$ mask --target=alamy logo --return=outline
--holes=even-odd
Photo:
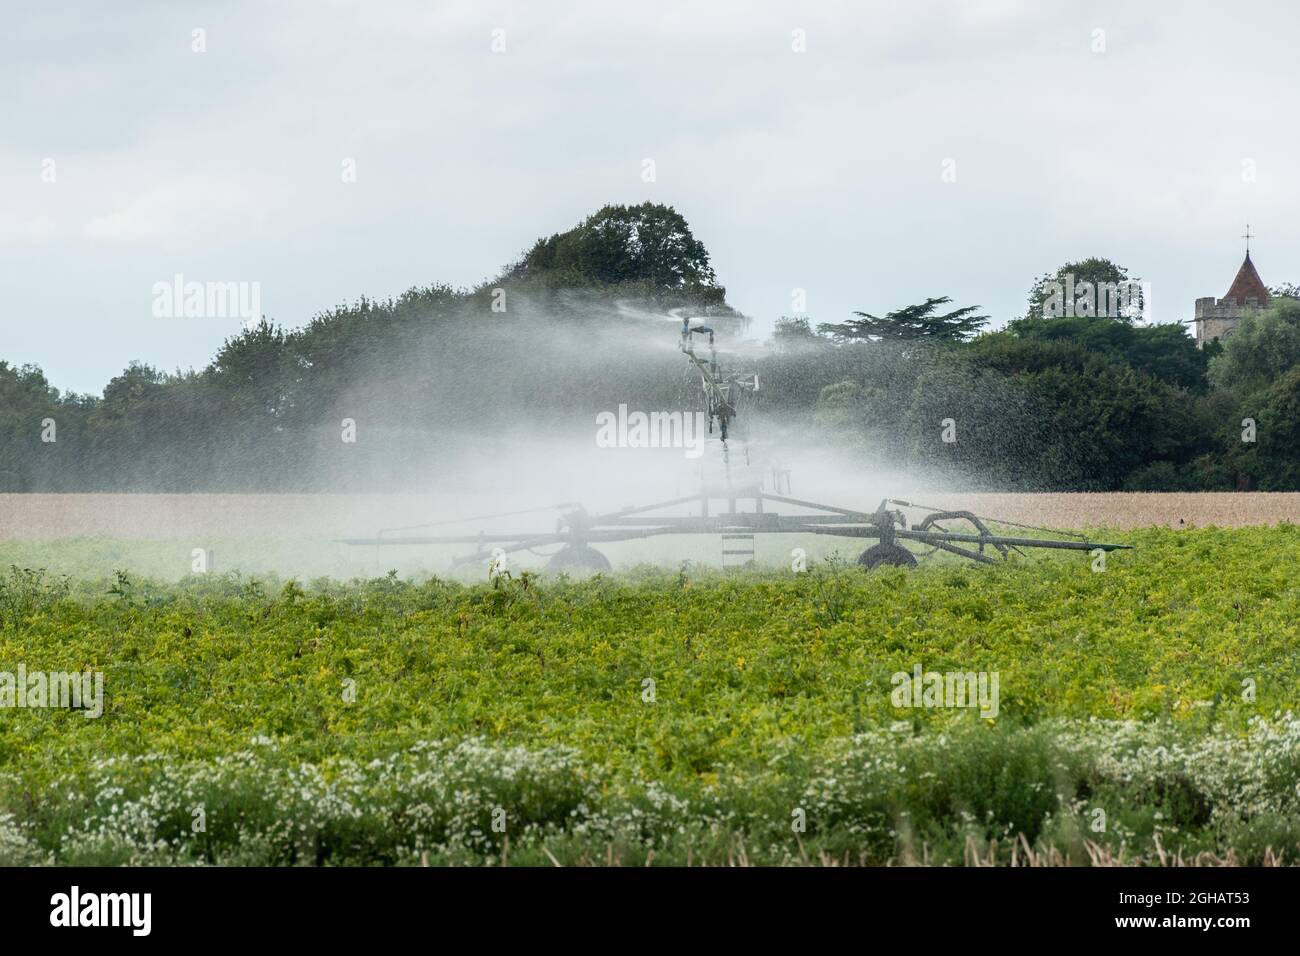
[[[627,404],[620,404],[617,413],[605,411],[597,414],[596,445],[602,448],[685,448],[687,458],[698,458],[702,456],[708,417],[702,412],[691,413],[675,412],[628,412]]]
[[[925,672],[918,663],[910,676],[907,672],[897,672],[890,677],[895,689],[891,692],[891,703],[897,708],[974,708],[978,706],[981,718],[995,719],[999,712],[999,672]]]
[[[1042,315],[1047,318],[1072,317],[1100,317],[1121,318],[1131,321],[1139,318],[1149,322],[1151,318],[1151,283],[1134,280],[1124,280],[1120,282],[1076,282],[1074,274],[1066,274],[1063,282],[1050,282],[1044,287],[1048,294],[1042,305]]]
[[[55,893],[50,900],[52,907],[49,924],[56,927],[131,927],[135,936],[149,936],[151,929],[151,893],[81,893],[78,886],[72,885],[70,893]]]
[[[99,718],[103,712],[103,673],[98,671],[74,672],[59,672],[27,671],[25,664],[19,664],[16,672],[0,671],[0,708],[46,708],[81,709],[85,718]]]
[[[156,318],[203,318],[240,319],[247,328],[255,325],[262,316],[259,282],[212,282],[186,281],[184,275],[177,272],[171,282],[159,281],[152,286],[153,301],[152,312]]]

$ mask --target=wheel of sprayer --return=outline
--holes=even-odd
[[[600,552],[588,546],[578,546],[568,545],[553,555],[547,565],[547,570],[554,572],[581,572],[594,573],[611,571],[612,567],[607,558]]]
[[[858,564],[862,565],[871,570],[883,565],[899,567],[917,567],[917,561],[915,555],[907,549],[897,544],[888,545],[882,544],[876,544],[862,553],[858,559]]]

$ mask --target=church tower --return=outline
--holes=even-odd
[[[1247,249],[1245,258],[1225,296],[1217,300],[1213,297],[1203,297],[1195,299],[1195,334],[1197,346],[1203,348],[1207,342],[1225,339],[1231,335],[1241,317],[1246,314],[1267,307],[1271,298],[1251,259],[1249,249],[1249,230],[1247,229]]]

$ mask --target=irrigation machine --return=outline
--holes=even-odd
[[[886,497],[871,513],[790,497],[788,469],[769,468],[758,480],[733,478],[729,442],[743,397],[759,389],[758,375],[724,371],[715,344],[715,329],[706,325],[693,325],[689,317],[682,319],[680,349],[700,379],[710,434],[719,435],[723,480],[712,483],[703,478],[699,493],[602,514],[591,514],[578,503],[567,503],[502,515],[490,515],[380,531],[375,538],[345,539],[346,544],[361,546],[474,546],[474,550],[454,558],[453,565],[490,562],[511,553],[558,546],[548,557],[547,570],[585,573],[611,570],[610,562],[594,545],[673,535],[717,535],[721,538],[723,566],[753,564],[756,535],[783,534],[826,535],[875,541],[858,556],[857,563],[869,569],[885,566],[915,567],[920,560],[942,550],[984,564],[995,564],[1026,548],[1107,552],[1132,546],[1091,541],[1075,533],[981,517],[966,510],[946,510]],[[438,527],[546,512],[558,514],[554,530],[514,533],[412,534]],[[989,525],[1059,536],[1055,538],[994,534]],[[904,508],[926,513],[909,528]],[[697,336],[707,337],[708,357],[696,353]],[[800,509],[803,513],[782,513],[780,507]],[[929,549],[919,553],[907,544]]]

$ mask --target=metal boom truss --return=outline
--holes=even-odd
[[[980,563],[993,564],[1027,548],[1109,552],[1131,546],[1089,541],[1073,533],[982,518],[969,511],[933,508],[895,499],[884,499],[873,513],[765,492],[758,484],[732,485],[728,441],[742,395],[759,390],[758,375],[726,374],[720,365],[711,326],[693,326],[683,318],[680,348],[700,377],[710,426],[718,425],[727,475],[721,488],[703,487],[701,493],[591,516],[580,504],[566,504],[535,510],[560,512],[554,531],[411,536],[408,532],[435,527],[428,525],[382,531],[374,538],[344,539],[351,546],[391,546],[474,545],[476,549],[452,560],[454,565],[490,560],[500,555],[558,545],[547,568],[555,570],[610,570],[608,559],[591,545],[674,535],[720,535],[724,543],[723,555],[753,553],[726,549],[726,541],[770,534],[811,534],[876,540],[876,544],[859,555],[858,562],[870,569],[881,565],[916,566],[917,554],[902,543],[909,542],[932,549],[924,557],[942,550]],[[1072,540],[994,534],[988,523],[1065,536]],[[695,335],[708,335],[709,358],[695,354]],[[925,517],[909,528],[903,508],[923,509]],[[656,514],[685,506],[694,506],[697,514]],[[814,513],[788,514],[767,506],[787,506]],[[956,531],[947,524],[963,521],[965,528]],[[778,490],[786,471],[775,472]],[[507,517],[498,515],[439,524]]]

